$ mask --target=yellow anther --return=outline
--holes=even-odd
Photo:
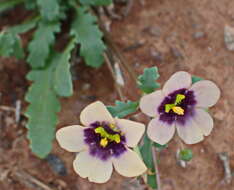
[[[184,100],[185,99],[185,95],[181,94],[177,94],[175,102],[175,105],[177,105],[181,103],[183,99]]]
[[[107,138],[102,138],[100,142],[100,144],[102,147],[106,147],[108,145],[108,141]]]
[[[173,106],[175,107],[172,107],[173,112],[179,115],[184,115],[184,109],[178,106]]]

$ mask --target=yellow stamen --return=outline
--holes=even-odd
[[[173,112],[179,115],[184,115],[184,109],[178,106],[173,106],[175,107],[172,107]]]
[[[100,142],[100,144],[102,147],[106,147],[108,145],[108,141],[107,138],[102,138]]]

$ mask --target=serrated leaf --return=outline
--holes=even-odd
[[[159,75],[157,67],[150,67],[152,68],[148,68],[144,69],[144,73],[138,77],[138,82],[137,80],[138,86],[142,91],[146,93],[150,93],[154,91],[156,89],[160,87],[160,84],[155,81],[159,78],[160,75]]]
[[[37,3],[40,9],[40,12],[43,19],[50,21],[55,21],[59,16],[59,4],[58,0],[37,0]]]
[[[26,101],[30,103],[26,112],[26,114],[29,120],[27,125],[28,131],[28,137],[30,141],[30,145],[32,150],[35,154],[41,158],[46,157],[51,150],[52,146],[52,141],[54,138],[55,130],[55,126],[57,122],[57,117],[56,113],[60,110],[60,104],[56,95],[53,89],[53,77],[54,65],[50,64],[46,69],[42,70],[33,70],[28,74],[27,78],[33,82],[26,96]]]
[[[201,78],[196,76],[192,76],[192,83],[195,83],[204,79]]]
[[[77,41],[81,46],[80,50],[80,54],[84,59],[87,65],[97,68],[103,64],[103,53],[105,49],[105,46],[102,40],[102,39],[103,34],[102,33],[99,29],[96,23],[96,17],[87,12],[86,8],[82,7],[78,7],[80,8],[77,8],[77,15],[73,22],[71,31],[71,35],[74,35]]]
[[[40,22],[39,26],[37,30],[34,34],[33,40],[30,43],[28,48],[29,50],[29,55],[27,59],[27,60],[33,69],[40,68],[44,67],[50,52],[50,48],[53,44],[55,40],[55,33],[60,31],[60,26],[59,22],[49,22],[51,23],[44,22]]]
[[[186,161],[190,161],[192,159],[193,155],[192,150],[190,149],[184,149],[180,151],[179,156],[180,160]]]
[[[9,57],[14,56],[19,59],[22,59],[24,56],[24,52],[22,46],[20,37],[16,34],[13,34],[9,32],[1,32],[0,35],[0,56],[5,57]]]
[[[55,62],[54,64],[58,63],[57,64],[54,74],[54,89],[59,96],[67,97],[72,95],[73,93],[73,88],[72,79],[70,71],[70,66],[69,61],[71,56],[71,52],[75,45],[75,40],[72,40],[69,44],[65,51],[61,54],[62,53],[57,53],[53,61]]]
[[[99,6],[103,6],[110,5],[112,2],[112,0],[80,0],[80,3],[84,5],[90,5]]]
[[[0,14],[3,13],[3,12],[15,7],[15,6],[24,2],[24,0],[6,0],[1,2],[0,3]]]
[[[154,163],[152,151],[153,142],[149,139],[147,135],[145,135],[144,138],[144,143],[140,148],[140,150],[143,160],[147,167],[149,171],[147,177],[147,184],[153,189],[157,189],[157,186],[156,177]]]
[[[140,103],[136,102],[128,101],[127,102],[115,101],[116,106],[107,106],[108,111],[112,114],[113,117],[117,117],[122,118],[137,111],[138,105]]]

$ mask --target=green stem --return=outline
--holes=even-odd
[[[24,2],[26,0],[5,0],[7,1],[0,2],[0,14],[3,13],[3,12],[8,10],[16,6],[17,5],[18,5]]]

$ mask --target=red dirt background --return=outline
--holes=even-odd
[[[187,147],[193,149],[194,157],[184,169],[176,163],[176,152],[180,146],[176,140],[171,141],[168,148],[159,153],[160,162],[159,167],[163,190],[232,190],[234,185],[233,179],[230,184],[224,183],[224,169],[217,153],[225,152],[229,154],[231,168],[234,168],[234,108],[234,90],[233,86],[234,78],[234,53],[226,49],[224,42],[224,25],[234,26],[234,1],[226,0],[201,0],[197,1],[187,0],[135,0],[128,16],[122,20],[113,20],[111,26],[111,33],[112,39],[122,51],[128,63],[139,75],[145,67],[158,66],[161,77],[159,81],[163,84],[174,72],[184,70],[201,77],[215,81],[222,90],[222,96],[217,105],[210,110],[215,120],[215,127],[211,134],[201,143]],[[26,172],[54,190],[98,190],[143,189],[132,186],[132,179],[123,178],[114,172],[111,180],[106,184],[102,185],[92,184],[78,177],[72,169],[72,161],[76,155],[62,150],[55,141],[52,153],[64,161],[67,169],[67,175],[61,176],[52,170],[47,161],[36,158],[29,150],[24,126],[25,118],[19,124],[15,124],[13,112],[0,110],[0,190],[38,190],[43,188],[31,184],[21,177],[22,171]],[[74,79],[74,96],[62,100],[62,110],[59,114],[59,123],[57,127],[78,123],[80,110],[94,100],[98,99],[108,104],[112,104],[117,97],[111,76],[106,65],[99,69],[91,69],[80,63],[73,67]],[[21,100],[25,109],[27,105],[24,101],[24,96],[29,84],[25,77],[28,70],[26,63],[12,59],[0,59],[0,90],[1,94],[0,105],[15,107],[15,100]],[[127,98],[133,100],[137,98],[132,90],[132,83],[126,80],[125,93]],[[7,25],[15,13],[12,13],[9,17],[0,21],[1,26]],[[12,24],[19,23],[19,19],[13,19]]]

